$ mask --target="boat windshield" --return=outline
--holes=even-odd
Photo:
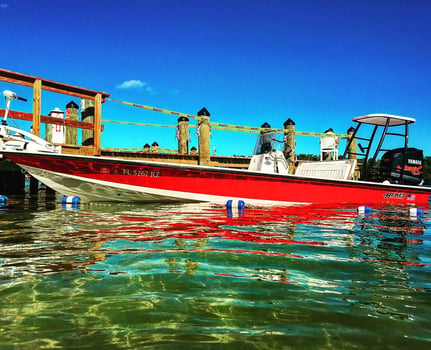
[[[284,143],[284,136],[283,134],[270,131],[271,132],[261,133],[258,137],[254,151],[254,155],[264,154],[275,150],[279,151],[283,151]]]

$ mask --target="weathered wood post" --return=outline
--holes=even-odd
[[[78,112],[79,106],[74,101],[70,101],[66,106],[66,119],[69,120],[73,120],[77,121],[78,119]],[[65,144],[77,145],[77,128],[71,127],[67,126],[66,128]]]
[[[32,176],[30,176],[30,184],[29,188],[30,190],[30,194],[34,194],[38,193],[39,189],[39,181],[35,178]]]
[[[348,146],[347,151],[347,157],[348,159],[357,160],[357,139],[352,137],[353,136],[355,132],[355,128],[351,127],[347,130],[348,137],[347,142]],[[353,178],[357,180],[360,176],[359,168],[357,163],[355,169],[353,173]]]
[[[92,100],[86,99],[82,99],[81,102],[81,119],[83,122],[94,123],[94,101]],[[94,145],[94,130],[84,129],[82,129],[82,145],[85,146],[90,146]]]
[[[45,126],[45,135],[44,139],[48,142],[52,142],[52,124],[50,124],[46,123]]]
[[[146,152],[150,152],[150,145],[147,143],[146,143],[143,148],[143,151]]]
[[[347,130],[348,137],[348,141],[347,141],[349,146],[347,150],[347,153],[348,159],[357,159],[357,142],[356,138],[353,138],[353,135],[355,131],[355,128],[351,127]]]
[[[181,154],[188,154],[188,150],[189,130],[188,131],[189,124],[189,119],[186,117],[181,117],[179,118],[178,119],[178,153]]]
[[[290,118],[285,121],[283,125],[284,127],[284,143],[283,152],[286,159],[292,165],[295,161],[295,122],[291,119]],[[294,172],[294,168],[293,166],[289,166],[289,173],[293,173]]]
[[[33,84],[33,114],[32,133],[37,136],[40,136],[41,113],[41,100],[42,86],[42,82],[40,79],[36,79]]]
[[[94,135],[93,144],[94,148],[93,153],[96,155],[100,155],[101,147],[101,143],[102,121],[102,94],[98,93],[97,93],[94,100]]]
[[[210,114],[204,106],[198,113],[199,121],[198,125],[199,135],[199,165],[210,165],[210,127],[209,122],[210,118]]]
[[[151,147],[151,151],[155,153],[159,152],[158,151],[158,148],[159,146],[157,142],[156,141],[152,143]]]
[[[193,146],[190,150],[190,154],[195,155],[197,154],[197,150],[195,146]]]

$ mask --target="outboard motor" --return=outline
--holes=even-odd
[[[384,153],[381,159],[379,174],[383,180],[388,180],[392,183],[396,183],[412,185],[419,185],[423,183],[423,173],[422,168],[424,159],[423,155],[423,151],[415,148],[406,148],[406,158],[404,161],[404,148],[398,148],[396,149],[390,150]],[[404,169],[402,168],[404,163]]]

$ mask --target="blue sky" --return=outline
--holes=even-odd
[[[427,156],[431,155],[431,64],[431,1],[408,0],[361,0],[294,1],[286,0],[126,0],[122,1],[0,0],[0,14],[2,51],[1,68],[110,93],[112,98],[193,114],[205,106],[210,112],[212,121],[259,127],[265,121],[278,128],[289,118],[295,121],[297,130],[319,132],[331,127],[338,133],[344,133],[352,125],[351,118],[363,114],[382,112],[414,117],[418,122],[411,128],[410,145],[424,149]],[[102,147],[138,147],[157,141],[162,148],[176,148],[175,129],[134,127],[105,123]],[[103,106],[103,118],[137,122],[176,125],[175,117],[123,106],[108,101]],[[219,154],[251,155],[257,135],[213,130],[211,142]],[[72,98],[44,92],[42,110],[44,115],[56,106],[62,108]],[[297,153],[319,153],[318,138],[297,137]],[[1,83],[0,89],[13,89],[31,99],[31,90]],[[18,110],[31,109],[31,103],[16,102],[14,108]],[[191,145],[197,146],[197,138],[192,128]]]

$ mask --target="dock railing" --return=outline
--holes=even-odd
[[[0,68],[0,81],[16,84],[33,88],[33,104],[32,113],[9,110],[9,116],[12,118],[30,121],[32,122],[32,133],[40,137],[41,131],[41,123],[45,123],[65,126],[69,127],[90,130],[95,134],[90,145],[85,146],[69,145],[64,145],[63,149],[66,153],[70,147],[70,153],[76,153],[89,155],[90,154],[99,155],[101,148],[101,114],[102,104],[109,94],[105,92],[100,92],[49,80],[7,70]],[[94,118],[93,122],[89,122],[45,116],[41,114],[41,104],[42,90],[54,92],[89,100],[94,102]],[[0,109],[0,113],[5,113],[5,109]]]

